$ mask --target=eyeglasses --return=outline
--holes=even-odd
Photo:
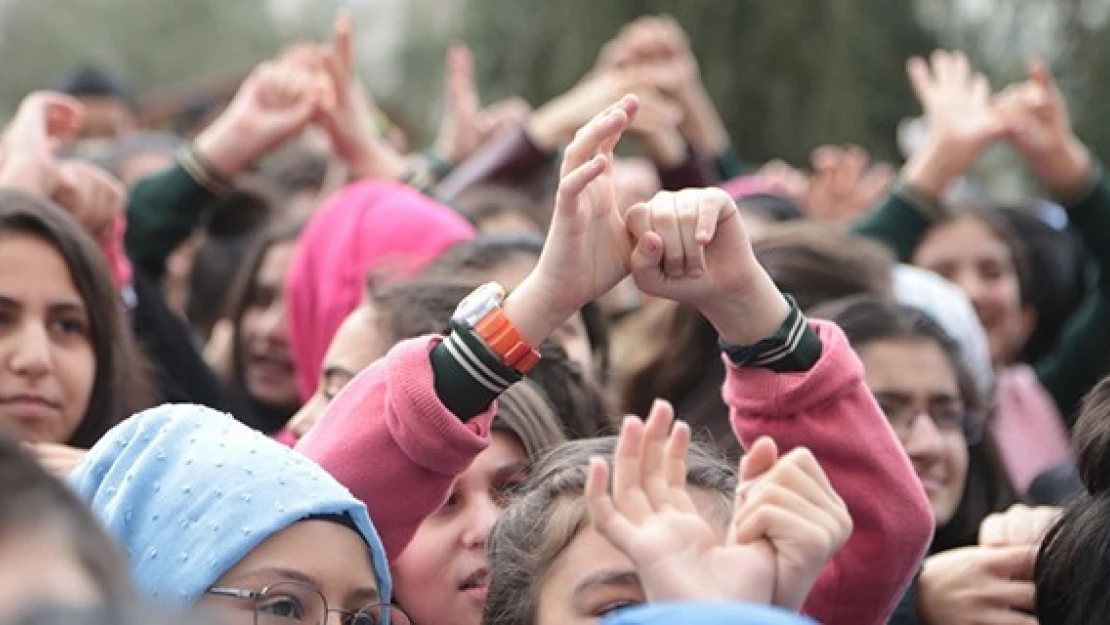
[[[919,418],[924,416],[930,419],[938,431],[945,433],[961,432],[970,446],[977,443],[981,434],[982,426],[981,419],[976,415],[967,411],[959,404],[935,406],[926,408],[910,403],[886,401],[881,397],[877,397],[881,409],[900,441],[904,443],[910,439]]]
[[[267,586],[260,591],[225,587],[215,587],[208,590],[207,594],[237,598],[252,601],[253,625],[326,625],[329,613],[339,613],[341,625],[413,625],[408,616],[396,606],[373,603],[355,612],[329,608],[326,598],[319,590],[310,584],[294,581],[286,581]]]

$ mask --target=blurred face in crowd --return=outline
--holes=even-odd
[[[82,118],[82,125],[79,131],[78,139],[117,139],[133,132],[137,126],[137,121],[134,113],[125,101],[119,98],[111,96],[79,96],[79,100],[85,109]]]
[[[266,600],[259,602],[259,625],[283,623],[289,625],[328,623],[339,622],[336,616],[323,613],[324,609],[341,610],[353,613],[378,602],[379,595],[367,545],[356,531],[338,523],[322,520],[309,520],[296,523],[274,534],[248,554],[214,584],[212,588],[232,588],[258,592],[269,587]],[[254,604],[251,600],[209,593],[201,601],[203,607],[216,609],[229,625],[254,625]]]
[[[510,494],[524,479],[528,457],[516,436],[495,430],[490,444],[457,479],[447,500],[438,510],[423,521],[409,545],[395,561],[393,569],[396,599],[416,623],[447,625],[479,625],[486,600],[489,574],[486,546],[492,527],[508,502]]]
[[[92,343],[88,313],[63,257],[51,245],[36,237],[22,234],[0,235],[0,382],[0,424],[13,430],[20,439],[26,441],[63,443],[77,430],[90,401],[96,373],[96,362]]]
[[[968,456],[967,441],[962,426],[945,425],[938,415],[962,413],[963,409],[956,373],[944,351],[934,342],[923,339],[893,339],[872,342],[857,349],[865,369],[866,383],[898,435],[931,504],[937,526],[942,527],[951,520],[963,496],[968,470]]]
[[[77,607],[92,607],[103,599],[101,591],[90,572],[79,559],[73,537],[48,523],[44,525],[5,528],[0,534],[0,616],[16,616],[45,603]]]
[[[965,216],[945,223],[930,230],[915,252],[914,264],[933,271],[957,284],[969,297],[986,332],[992,359],[996,367],[1011,363],[1031,332],[1035,323],[1035,316],[1031,309],[1023,308],[1016,262],[1010,246],[996,235],[986,223],[972,216]]]
[[[360,372],[376,360],[385,355],[394,343],[381,329],[374,306],[369,303],[363,303],[343,321],[324,356],[321,377],[315,393],[289,422],[289,427],[298,438],[303,437],[322,415],[335,396]]]
[[[271,246],[264,255],[248,295],[248,302],[240,322],[239,347],[243,356],[243,374],[247,391],[252,399],[271,406],[295,406],[298,402],[294,376],[294,370],[286,327],[283,294],[284,277],[294,250],[294,242],[279,242]]]

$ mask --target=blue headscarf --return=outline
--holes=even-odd
[[[186,606],[195,603],[218,579],[267,538],[297,522],[312,517],[346,517],[367,543],[383,603],[390,600],[391,584],[386,555],[364,506],[320,467],[298,453],[242,425],[231,416],[196,405],[167,405],[135,415],[104,435],[70,476],[69,481],[127,552],[136,585],[150,597],[166,604]]]
[[[603,625],[672,625],[676,624],[689,625],[816,625],[812,620],[777,608],[737,603],[685,603],[677,602],[648,604],[618,612],[608,617],[603,621]]]

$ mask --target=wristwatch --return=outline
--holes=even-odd
[[[505,314],[502,307],[506,294],[504,288],[496,282],[490,282],[481,286],[469,295],[460,303],[451,319],[452,325],[459,329],[472,332],[506,365],[523,375],[531,370],[541,358],[540,353],[526,341],[520,332]]]

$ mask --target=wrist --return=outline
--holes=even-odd
[[[247,131],[244,124],[236,120],[220,117],[194,138],[193,147],[205,161],[215,168],[220,176],[230,179],[251,165],[257,156],[258,150],[254,148],[249,140],[243,141],[251,136],[251,132]]]
[[[570,309],[559,302],[558,290],[544,286],[534,272],[528,276],[521,284],[508,295],[503,305],[504,313],[532,348],[537,348],[549,337],[572,315],[576,312],[577,308]]]
[[[352,176],[358,179],[376,179],[399,180],[404,176],[408,166],[406,158],[390,148],[378,146],[376,142],[383,140],[372,137],[369,141],[361,143],[358,148],[353,150],[346,160]]]
[[[1092,170],[1092,157],[1086,146],[1073,135],[1063,146],[1042,158],[1035,168],[1037,174],[1052,196],[1056,198],[1066,198],[1073,197],[1087,185]]]
[[[927,146],[915,153],[903,167],[901,173],[901,177],[904,183],[916,190],[925,194],[939,201],[943,197],[952,183],[964,173],[961,169],[950,166],[951,159],[945,157],[943,149],[939,147]]]
[[[750,288],[736,290],[698,306],[699,311],[714,327],[724,342],[734,346],[744,346],[753,345],[773,335],[787,318],[791,311],[790,304],[768,276],[763,271]]]

